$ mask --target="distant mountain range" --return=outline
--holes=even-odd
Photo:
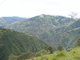
[[[75,39],[77,38],[73,35],[72,34],[74,34],[76,33],[72,31],[75,30],[80,28],[80,19],[75,19],[67,17],[61,16],[54,16],[42,14],[42,15],[37,16],[30,18],[26,19],[28,18],[23,18],[13,17],[15,18],[11,17],[4,17],[3,16],[4,20],[2,20],[4,23],[0,25],[2,26],[6,27],[5,28],[14,30],[19,32],[28,33],[32,34],[38,37],[45,42],[52,46],[57,46],[61,45],[65,47],[63,48],[70,48],[74,46],[75,45],[75,41],[73,44],[71,44],[74,40]],[[12,21],[11,23],[7,23],[7,25],[3,24],[6,23],[3,21],[6,20],[9,22]],[[71,32],[72,30],[71,36],[68,35],[70,35],[70,30]],[[66,44],[63,43],[64,41],[65,43]]]
[[[17,21],[25,20],[29,19],[27,18],[15,17],[1,17],[0,20],[0,27],[4,27],[7,26],[7,25]]]

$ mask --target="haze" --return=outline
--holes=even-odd
[[[57,15],[67,16],[72,12],[74,12],[78,14],[78,17],[80,17],[79,14],[80,16],[80,6],[79,8],[80,4],[80,0],[0,0],[0,17],[5,16],[14,16],[27,17],[31,17],[42,14]]]

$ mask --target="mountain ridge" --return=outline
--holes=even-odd
[[[34,34],[40,38],[42,40],[50,45],[55,46],[53,45],[57,46],[58,44],[58,46],[63,44],[64,47],[63,41],[65,40],[68,41],[70,40],[73,40],[73,37],[72,39],[73,35],[72,37],[67,36],[66,38],[66,34],[69,35],[69,33],[66,33],[70,30],[73,30],[74,28],[69,27],[74,23],[78,21],[80,19],[75,19],[62,16],[58,16],[46,15],[42,14],[44,15],[39,15],[31,18],[25,21],[19,21],[14,23],[7,26],[8,29],[12,29],[19,32],[27,33]],[[65,38],[63,38],[64,35]],[[69,40],[66,40],[67,38]],[[65,43],[65,44],[69,45],[66,43]]]

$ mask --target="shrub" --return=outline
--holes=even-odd
[[[75,56],[74,59],[80,60],[80,56]]]
[[[51,54],[56,50],[55,46],[53,49],[50,45],[47,49],[47,51]]]
[[[78,39],[77,44],[77,46],[80,46],[80,39]]]
[[[26,52],[28,53],[24,53],[19,56],[18,56],[17,60],[23,60],[31,58],[35,56],[35,54],[31,52]]]
[[[17,56],[16,56],[12,54],[10,55],[8,60],[17,60]]]
[[[56,55],[58,57],[64,57],[65,56],[65,52],[61,52]]]
[[[41,56],[49,53],[45,50],[42,50],[38,52],[34,55],[39,56]]]
[[[63,49],[63,46],[58,46],[57,50],[58,49],[60,51],[64,50]]]

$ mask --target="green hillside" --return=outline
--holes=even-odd
[[[5,29],[0,28],[0,60],[7,60],[9,55],[11,54],[18,55],[19,55],[26,52],[30,51],[31,52],[35,52],[39,51],[48,47],[49,46],[45,43],[41,41],[41,40],[34,36],[30,34],[26,34],[17,32],[11,30]]]
[[[41,55],[44,55],[45,53],[48,53],[49,54],[50,52],[53,52],[53,50],[56,50],[57,51],[58,49],[60,49],[61,46],[62,50],[64,50],[64,51],[61,52],[55,52],[55,54],[47,55],[47,56],[50,56],[50,58],[49,59],[58,60],[60,58],[60,59],[64,59],[64,57],[63,58],[60,58],[60,57],[63,57],[61,56],[57,59],[58,56],[57,56],[58,54],[61,54],[66,56],[66,59],[69,59],[70,60],[70,58],[68,58],[69,56],[68,57],[66,53],[69,53],[68,51],[65,51],[65,50],[72,49],[72,50],[70,50],[70,52],[75,49],[75,48],[74,49],[72,49],[76,45],[77,40],[80,37],[80,25],[79,25],[80,24],[80,19],[73,19],[73,18],[63,17],[63,16],[51,16],[51,15],[44,15],[45,14],[33,17],[26,20],[22,20],[21,22],[20,20],[17,21],[15,20],[15,22],[12,22],[10,24],[7,25],[7,23],[6,20],[2,19],[0,20],[1,22],[0,21],[1,25],[0,26],[3,27],[5,26],[6,29],[2,29],[2,28],[0,28],[0,51],[2,52],[0,53],[0,60],[7,60],[9,58],[9,60],[12,60],[13,59],[13,60],[23,60],[23,59],[27,59],[27,56],[29,58],[32,57],[32,55],[36,56],[36,54],[39,55],[41,54]],[[45,60],[48,59],[48,58],[45,59],[45,57],[38,57],[41,60],[43,59]],[[44,49],[46,49],[47,48],[48,49],[49,48],[49,50],[52,50],[50,52],[46,51]],[[10,20],[7,19],[9,23],[11,20],[13,21],[12,18]],[[52,49],[52,47],[54,47],[54,49]],[[52,46],[51,48],[48,47]],[[12,30],[9,30],[9,29],[12,29]],[[76,48],[77,50],[78,48]],[[70,53],[71,55],[72,53]],[[56,56],[55,54],[57,54]],[[52,58],[51,56],[53,56]],[[15,57],[17,58],[15,59]],[[73,59],[72,57],[71,59]],[[13,31],[13,30],[15,30]],[[48,43],[46,44],[46,43]],[[50,45],[48,46],[48,45]],[[35,53],[35,52],[37,52]],[[5,57],[3,58],[3,57]],[[55,57],[53,58],[53,57]],[[6,26],[5,25],[6,25]],[[17,32],[16,32],[17,31]],[[47,45],[48,44],[48,45]],[[39,51],[39,52],[38,52]],[[28,56],[29,56],[29,57]]]
[[[60,51],[58,51],[53,54],[44,55],[39,57],[37,57],[30,59],[25,59],[28,60],[33,60],[31,59],[36,60],[80,60],[80,47],[76,47],[74,48],[69,50],[65,50],[58,52]]]

